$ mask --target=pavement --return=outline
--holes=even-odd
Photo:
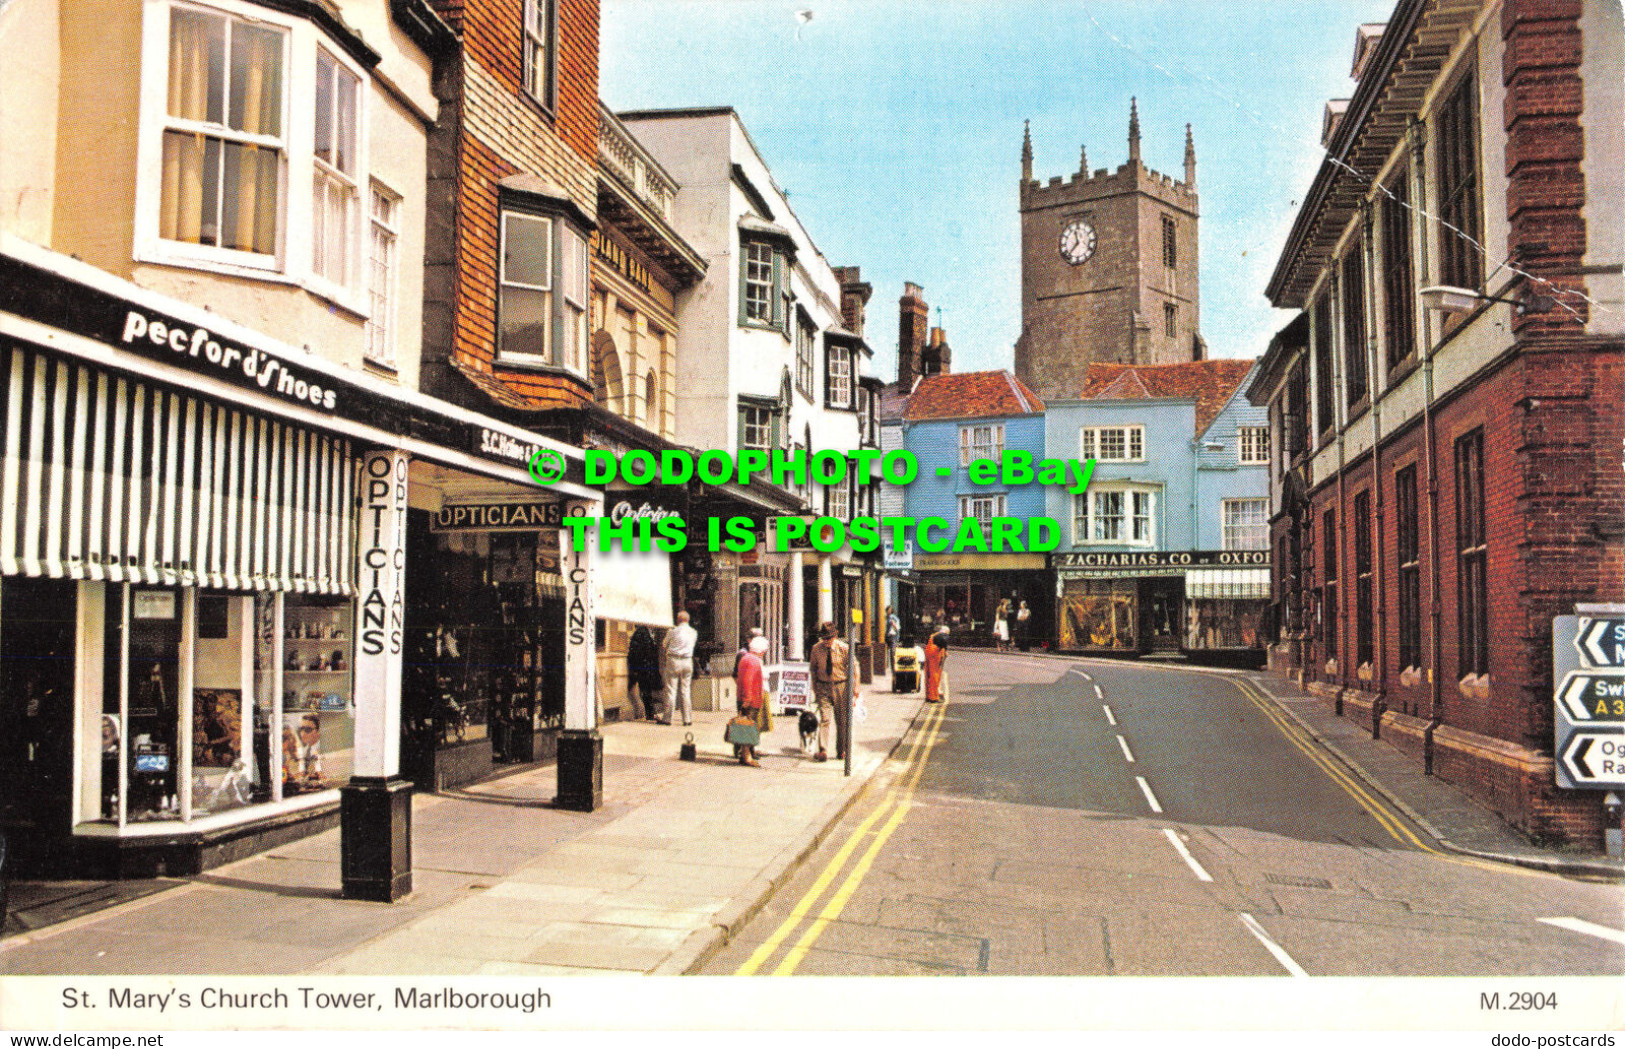
[[[841,761],[815,762],[802,752],[796,716],[778,717],[758,751],[762,768],[739,766],[721,735],[729,713],[696,712],[692,728],[641,722],[605,723],[605,805],[593,814],[553,809],[557,771],[549,764],[438,795],[416,795],[413,802],[414,892],[392,905],[340,899],[339,837],[336,829],[209,871],[155,894],[0,940],[0,974],[442,974],[446,975],[677,974],[696,969],[750,918],[834,826],[907,733],[922,705],[920,695],[893,696],[884,676],[862,690],[867,717],[855,724],[852,775],[845,777]],[[679,761],[679,746],[689,732],[697,745],[697,761]]]
[[[883,677],[863,690],[868,717],[856,725],[852,776],[843,776],[840,762],[815,763],[801,752],[795,716],[780,717],[760,749],[762,769],[739,766],[721,737],[728,714],[697,712],[691,729],[635,721],[605,724],[605,806],[591,814],[552,808],[556,771],[550,764],[500,776],[457,791],[413,798],[414,892],[394,905],[345,900],[339,897],[339,838],[336,830],[291,843],[146,895],[0,939],[0,974],[445,974],[449,975],[678,974],[696,971],[785,883],[832,829],[908,733],[922,707],[920,696],[895,696]],[[1247,674],[1304,729],[1446,849],[1580,877],[1620,879],[1625,867],[1618,858],[1538,848],[1456,788],[1422,773],[1413,761],[1334,713],[1329,700],[1302,692],[1273,675]],[[690,731],[699,749],[697,762],[679,761],[678,747]]]

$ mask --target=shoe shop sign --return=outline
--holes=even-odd
[[[1625,611],[1613,614],[1562,616],[1553,618],[1554,746],[1557,785],[1573,789],[1611,789],[1625,786]]]

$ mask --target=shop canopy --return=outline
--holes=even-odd
[[[1270,570],[1266,568],[1224,568],[1208,569],[1192,568],[1185,572],[1185,594],[1187,599],[1257,599],[1268,600],[1271,596]]]

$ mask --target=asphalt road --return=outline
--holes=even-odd
[[[1625,970],[1621,888],[1446,855],[1249,689],[1244,678],[1125,663],[958,652],[951,663],[952,702],[924,712],[907,741],[820,849],[706,968],[707,974],[889,974],[1347,976],[1456,975],[1612,975]]]

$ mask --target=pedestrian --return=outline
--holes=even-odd
[[[1008,649],[1010,638],[1010,629],[1009,625],[1010,607],[1008,599],[1001,599],[995,611],[994,632],[997,650],[1002,652]]]
[[[636,628],[629,642],[628,654],[629,692],[635,691],[641,694],[644,717],[651,722],[657,720],[662,688],[659,646],[647,626],[641,625]],[[629,695],[635,711],[637,707],[636,697]]]
[[[928,640],[925,647],[926,683],[926,701],[933,703],[945,702],[946,696],[945,663],[947,655],[949,632],[946,626],[939,628]]]
[[[848,664],[849,646],[838,637],[834,622],[826,621],[819,626],[821,640],[812,648],[811,659],[812,684],[818,708],[818,749],[813,760],[821,762],[827,761],[828,730],[831,721],[836,720],[837,746],[837,758],[845,758],[848,744],[848,728],[844,717],[836,718],[837,703],[843,698],[848,679]]]
[[[889,605],[885,610],[885,640],[887,656],[886,671],[889,676],[894,670],[897,645],[900,637],[901,621]]]
[[[1025,600],[1021,600],[1015,616],[1016,622],[1016,637],[1020,651],[1025,652],[1029,651],[1031,642],[1031,620],[1032,612]]]
[[[735,666],[733,673],[734,681],[738,684],[740,663],[750,650],[751,643],[757,638],[765,637],[764,631],[759,627],[750,627],[747,633],[745,642],[737,652]]]
[[[759,634],[752,638],[739,660],[736,672],[739,685],[738,708],[740,714],[753,719],[759,732],[770,732],[772,725],[767,700],[762,659],[770,647],[767,639]],[[760,767],[755,746],[740,744],[735,747],[740,763],[752,767]]]
[[[663,723],[671,726],[680,709],[683,725],[692,725],[692,710],[691,687],[694,667],[692,662],[698,633],[689,625],[691,615],[686,611],[679,611],[676,624],[666,635],[662,648],[662,659],[665,688]]]

